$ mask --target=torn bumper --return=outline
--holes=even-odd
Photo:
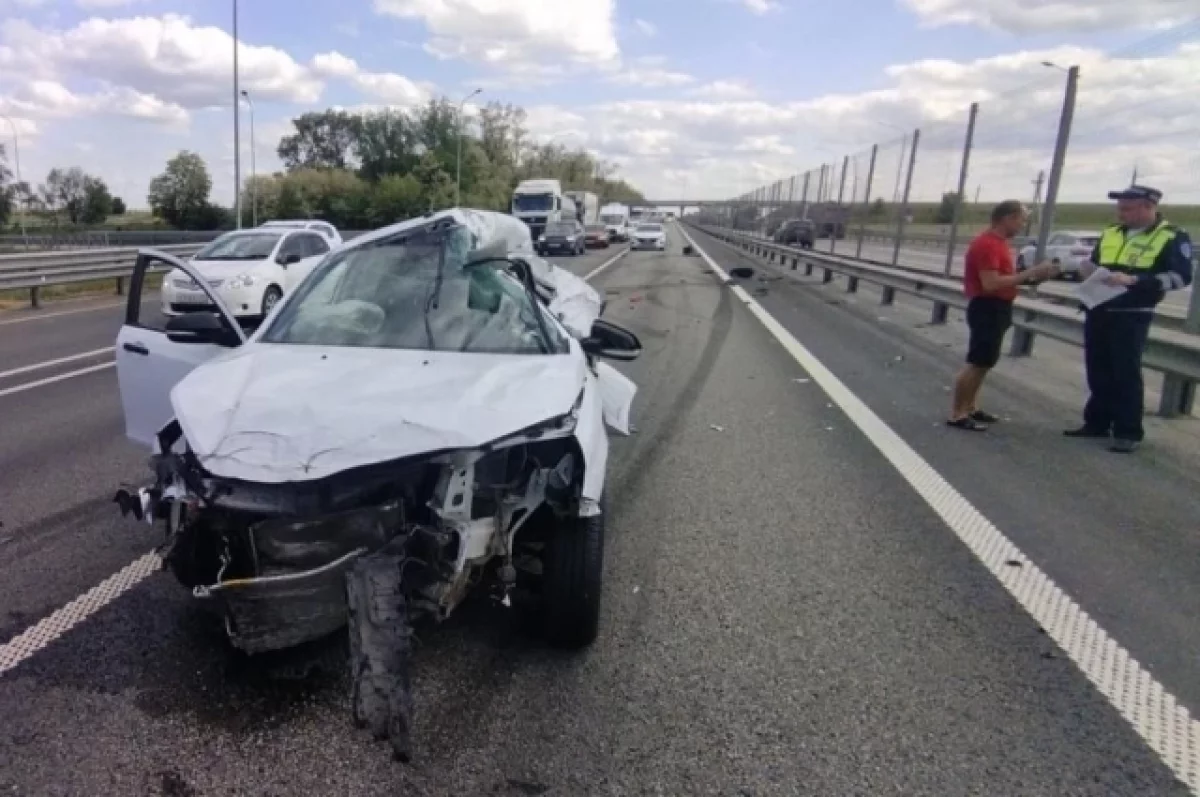
[[[326,636],[338,630],[346,623],[347,611],[344,575],[358,557],[379,549],[404,529],[404,516],[400,502],[346,511],[311,519],[275,519],[258,522],[249,528],[249,541],[257,576],[223,579],[214,584],[194,588],[194,597],[214,602],[226,619],[226,629],[234,646],[250,654],[290,647]]]

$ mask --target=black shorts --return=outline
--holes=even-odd
[[[966,363],[981,368],[992,368],[997,364],[1001,356],[1003,340],[1012,323],[1013,302],[993,297],[975,297],[969,301],[966,313],[966,318],[969,330],[969,342]]]

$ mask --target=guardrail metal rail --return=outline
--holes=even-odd
[[[0,255],[0,290],[28,290],[31,306],[40,307],[40,290],[45,287],[73,283],[98,281],[111,279],[115,281],[117,296],[124,293],[125,279],[131,274],[138,248],[107,248],[64,252],[42,252],[14,255]],[[200,249],[203,243],[193,243],[161,246],[156,248],[181,257],[188,257]]]
[[[847,277],[847,292],[856,292],[860,281],[880,286],[882,290],[881,304],[893,304],[896,292],[919,297],[935,303],[932,323],[945,323],[947,307],[965,310],[967,303],[959,280],[938,275],[881,265],[849,257],[783,246],[741,232],[684,222],[696,229],[768,262],[797,268],[803,263],[807,276],[820,267],[823,281],[829,284],[836,273]],[[1169,418],[1191,415],[1194,406],[1195,390],[1200,378],[1200,336],[1155,325],[1150,329],[1142,365],[1165,376],[1157,414]],[[1079,347],[1083,347],[1083,316],[1075,309],[1041,299],[1022,296],[1015,303],[1014,328],[1023,334],[1014,337],[1011,356],[1031,355],[1035,335],[1042,335]]]

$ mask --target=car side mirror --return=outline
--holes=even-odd
[[[232,348],[241,344],[237,333],[228,328],[218,315],[208,312],[192,312],[169,318],[164,328],[170,341],[178,343],[212,344]]]
[[[281,266],[286,266],[297,263],[303,258],[297,253],[291,253],[284,255],[280,255],[277,261]]]
[[[597,318],[593,323],[591,334],[580,342],[581,348],[588,354],[613,360],[630,361],[637,359],[642,352],[642,345],[635,334],[605,319]]]

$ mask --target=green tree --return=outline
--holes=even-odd
[[[0,144],[0,226],[6,224],[15,206],[19,200],[17,186],[12,180],[12,174],[7,165],[6,151],[3,144]]]
[[[212,183],[205,163],[197,153],[181,151],[167,163],[165,171],[150,182],[148,201],[153,214],[173,226],[183,229],[195,229],[212,223],[214,214],[209,202]]]
[[[869,217],[874,218],[878,218],[885,217],[887,212],[887,204],[883,198],[879,197],[874,200],[871,205],[869,211]]]
[[[114,200],[106,184],[99,178],[87,176],[84,182],[84,196],[81,214],[79,221],[85,224],[98,224],[104,222],[113,211]]]
[[[112,197],[111,210],[112,215],[121,216],[126,215],[128,211],[123,199],[119,197]]]
[[[935,213],[934,222],[938,224],[948,224],[953,222],[955,211],[961,199],[960,195],[956,192],[949,192],[943,194],[939,205]]]
[[[405,113],[391,110],[364,114],[358,126],[354,149],[360,163],[358,174],[365,179],[375,181],[387,175],[397,175],[410,173],[419,160],[419,133],[413,119]]]
[[[361,117],[344,111],[330,109],[325,111],[306,113],[292,120],[295,133],[282,138],[277,148],[277,153],[288,171],[303,168],[347,169],[351,166],[354,150],[361,131]]]
[[[79,224],[83,219],[87,198],[89,176],[79,167],[71,167],[66,169],[52,168],[48,174],[46,180],[39,189],[45,207],[58,219],[60,215],[65,215],[70,224]]]

